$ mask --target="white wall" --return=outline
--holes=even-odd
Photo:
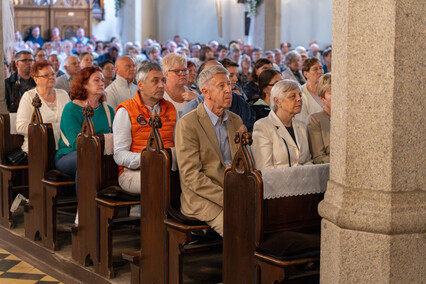
[[[120,36],[123,41],[146,40],[142,36],[144,29],[155,31],[157,41],[164,42],[177,34],[191,42],[205,43],[213,39],[226,44],[230,41],[241,38],[247,43],[247,38],[244,34],[244,13],[246,9],[245,5],[238,4],[236,0],[222,0],[222,15],[223,37],[219,39],[217,17],[216,0],[126,0],[119,18],[115,18],[114,0],[105,0],[106,21],[93,24],[93,33],[101,40],[108,40],[113,36]],[[281,41],[290,41],[294,47],[298,45],[307,46],[309,41],[316,39],[321,49],[326,45],[331,44],[331,30],[332,0],[281,0]],[[152,25],[157,25],[156,29],[142,25],[143,19],[141,19],[143,14],[138,12],[143,6],[139,1],[154,1],[156,8],[152,7],[152,12],[157,13],[157,17],[152,17]]]
[[[242,4],[238,4],[236,0],[222,0],[222,15],[223,37],[219,39],[218,30],[217,12],[216,5],[216,0],[158,0],[157,9],[159,14],[158,21],[158,40],[164,42],[168,39],[172,39],[174,35],[178,34],[183,38],[187,39],[191,42],[196,42],[205,43],[213,39],[226,44],[231,40],[240,38],[244,40],[244,16],[245,6]]]
[[[281,41],[286,41],[291,43],[293,48],[299,45],[307,47],[308,43],[312,40],[316,40],[318,43],[321,50],[327,45],[331,44],[332,34],[332,0],[282,0],[281,13],[282,17],[281,28]]]

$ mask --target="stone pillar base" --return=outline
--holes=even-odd
[[[327,220],[323,218],[321,232],[321,264],[320,279],[321,283],[333,284],[334,283],[373,283],[425,283],[426,279],[426,239],[425,234],[404,234],[390,235],[345,229],[339,227]]]

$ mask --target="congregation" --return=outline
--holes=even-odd
[[[114,159],[119,168],[119,184],[123,190],[133,194],[140,194],[140,152],[145,147],[152,128],[148,123],[150,117],[155,114],[161,118],[162,126],[160,133],[166,148],[175,148],[176,157],[182,191],[181,210],[184,215],[206,222],[219,234],[223,236],[223,177],[226,168],[230,166],[237,149],[233,136],[243,123],[253,135],[252,152],[257,170],[329,163],[330,147],[331,84],[331,66],[332,48],[328,46],[321,50],[315,41],[310,42],[307,49],[301,45],[293,49],[291,43],[285,42],[273,50],[264,51],[238,40],[223,44],[213,40],[205,44],[189,42],[178,35],[162,44],[153,39],[147,39],[141,44],[137,42],[121,43],[120,39],[114,37],[109,41],[98,41],[95,35],[86,38],[84,28],[77,29],[75,38],[61,39],[59,28],[52,28],[50,40],[41,39],[39,27],[34,27],[24,41],[19,31],[15,32],[15,53],[11,62],[4,61],[5,75],[5,96],[9,113],[17,112],[16,128],[18,133],[25,137],[21,152],[28,152],[28,125],[31,120],[33,99],[37,94],[42,102],[40,110],[44,123],[52,123],[57,148],[55,163],[56,169],[75,178],[77,170],[77,136],[80,132],[84,121],[83,109],[88,103],[94,109],[93,122],[97,134],[113,133]],[[140,206],[135,206],[129,214],[140,215]]]

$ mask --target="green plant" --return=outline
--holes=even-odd
[[[124,0],[115,0],[115,16],[117,17],[120,10],[124,2]]]
[[[256,16],[257,9],[260,5],[262,1],[263,0],[248,0],[248,4],[249,8],[248,15],[249,17]]]

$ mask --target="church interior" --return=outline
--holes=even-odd
[[[369,283],[426,283],[426,99],[426,67],[419,58],[425,58],[426,4],[421,0],[354,1],[350,0],[3,0],[0,6],[0,54],[5,66],[0,72],[0,184],[0,284],[95,283],[223,283],[300,284]]]

